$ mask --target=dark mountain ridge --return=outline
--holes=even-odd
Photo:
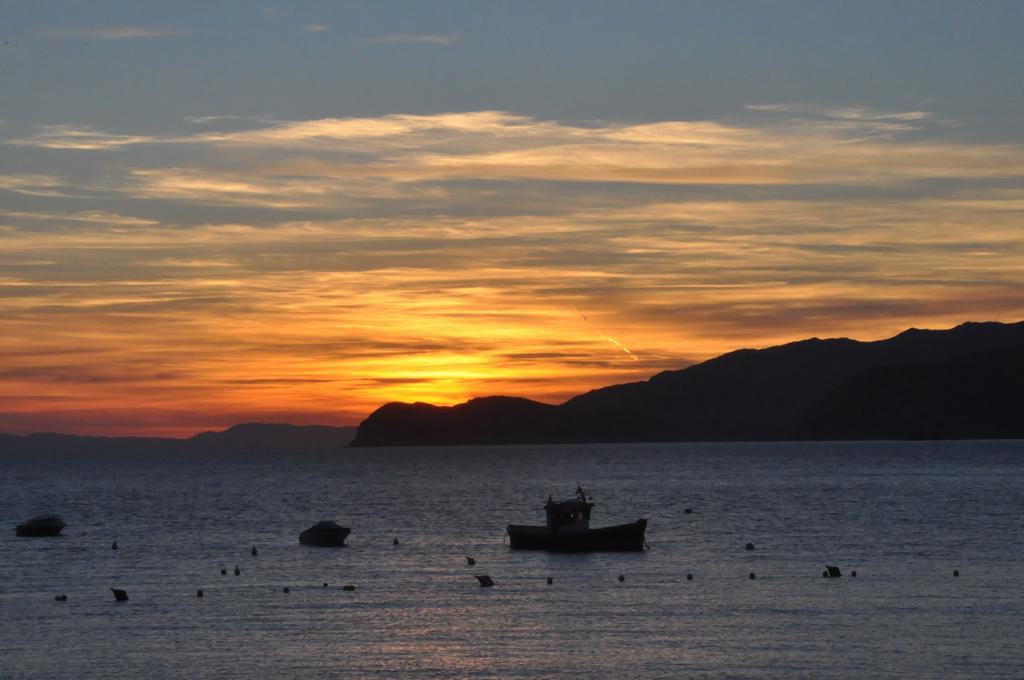
[[[481,398],[449,408],[420,404],[386,404],[360,424],[353,446],[597,442],[825,439],[886,439],[1024,437],[1024,414],[1013,407],[1020,398],[1024,352],[1024,323],[965,323],[947,331],[910,329],[890,339],[864,343],[846,338],[822,340],[815,338],[758,350],[741,349],[681,370],[662,372],[645,381],[605,387],[577,396],[558,406],[504,397]]]

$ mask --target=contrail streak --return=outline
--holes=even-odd
[[[614,338],[607,336],[601,336],[606,340],[622,349],[622,351],[631,357],[635,362],[639,358],[627,347],[622,343]]]
[[[600,333],[600,337],[618,347],[634,361],[638,361],[638,357],[626,346],[621,342],[616,339]],[[588,317],[584,314],[574,305],[573,309],[589,326],[590,322]]]

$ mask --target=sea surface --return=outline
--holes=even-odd
[[[1024,678],[1024,442],[691,444],[342,450],[330,454],[0,456],[0,678],[556,678]],[[648,518],[648,552],[574,555],[510,551],[503,541],[506,523],[541,524],[547,495],[570,497],[579,481],[595,498],[594,527]],[[353,528],[346,548],[320,549],[299,545],[298,532],[324,518]],[[14,524],[43,512],[58,512],[68,524],[62,538],[16,538]],[[130,602],[115,603],[110,587],[127,589]],[[473,575],[490,574],[496,586],[482,589]],[[839,579],[821,577],[826,564],[841,567]]]

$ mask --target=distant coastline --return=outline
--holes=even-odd
[[[337,450],[350,446],[422,446],[711,441],[1024,439],[1024,413],[1018,406],[1024,390],[1024,321],[1015,323],[967,322],[947,330],[910,329],[886,340],[864,342],[848,339],[808,339],[758,350],[740,349],[680,370],[662,372],[645,381],[599,388],[555,405],[514,397],[483,397],[450,407],[392,402],[377,409],[357,427],[247,423],[218,432],[204,432],[188,438],[88,436],[50,433],[23,435],[0,434],[0,452],[222,452]]]
[[[301,426],[282,424],[248,423],[234,426],[223,431],[201,433],[185,439],[161,437],[115,437],[44,433],[25,435],[0,434],[0,452],[66,452],[81,453],[104,452],[152,453],[167,452],[202,452],[219,453],[267,451],[324,450],[341,449],[348,445],[354,437],[356,428],[313,425]]]

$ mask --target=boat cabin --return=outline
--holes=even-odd
[[[556,531],[560,529],[583,530],[589,529],[591,511],[594,504],[580,498],[558,501],[549,498],[544,507],[546,512],[548,528],[552,531]]]

